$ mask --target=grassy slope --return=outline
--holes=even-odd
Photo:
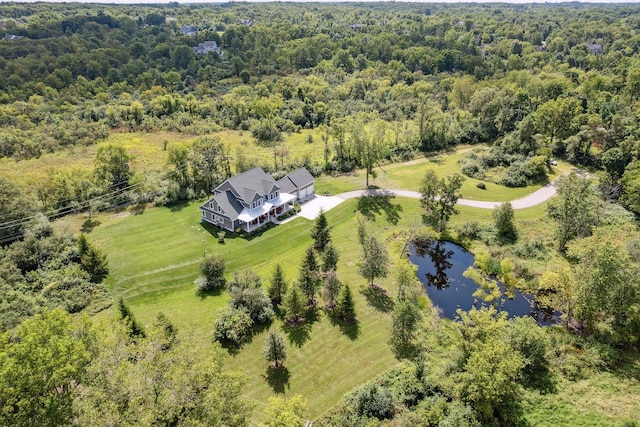
[[[150,209],[138,215],[108,214],[99,216],[90,238],[108,253],[111,269],[108,284],[116,296],[123,294],[139,319],[148,324],[161,310],[181,328],[192,330],[205,346],[211,345],[211,334],[217,310],[229,301],[226,293],[202,297],[196,296],[193,284],[203,252],[219,252],[226,258],[229,276],[237,269],[252,268],[266,281],[275,263],[282,263],[290,280],[294,280],[303,250],[311,241],[309,235],[310,221],[299,218],[285,225],[274,227],[251,239],[227,238],[225,246],[218,244],[214,234],[199,224],[198,202],[179,207]],[[397,363],[387,344],[389,336],[389,315],[370,306],[359,290],[363,283],[356,271],[359,252],[356,241],[354,211],[359,210],[374,220],[376,229],[390,241],[394,235],[420,219],[419,201],[400,198],[348,200],[327,214],[341,258],[338,271],[342,280],[353,285],[359,322],[357,329],[343,330],[320,312],[317,320],[301,331],[286,331],[289,338],[288,381],[268,377],[261,351],[265,332],[259,332],[253,340],[232,357],[230,364],[244,370],[248,376],[247,397],[264,403],[275,390],[288,394],[301,393],[308,398],[307,418],[314,419],[332,407],[344,393]],[[603,374],[576,383],[560,382],[557,393],[546,395],[527,394],[527,417],[532,425],[611,425],[614,420],[638,418],[640,385],[637,380],[620,377],[610,373]],[[397,165],[386,166],[385,186],[414,189],[427,165],[435,165],[430,159],[420,159],[404,167]],[[522,239],[547,238],[550,225],[545,216],[545,205],[515,212]],[[451,219],[450,227],[469,221],[487,222],[492,220],[490,211],[459,206],[460,215]],[[364,176],[354,178],[322,179],[318,181],[318,191],[331,185],[341,191],[362,187]],[[435,163],[441,173],[455,172],[455,160]],[[74,229],[80,228],[83,218],[65,220]],[[260,421],[262,404],[256,403],[255,421]],[[380,282],[391,290],[391,279]],[[284,329],[277,319],[271,327]],[[99,316],[108,316],[112,312],[106,311]]]
[[[6,158],[0,159],[0,175],[5,176],[19,183],[26,188],[32,183],[41,181],[57,169],[76,168],[91,170],[97,149],[101,146],[111,144],[123,146],[133,158],[132,169],[137,172],[159,172],[167,169],[164,147],[165,140],[169,145],[176,143],[190,144],[195,137],[173,132],[164,132],[146,133],[134,132],[132,133],[112,133],[105,141],[95,145],[71,147],[52,153],[46,153],[38,158],[20,161]],[[225,130],[210,135],[220,137],[233,162],[239,151],[250,164],[271,166],[273,162],[273,152],[272,148],[258,144],[248,131]],[[299,133],[284,134],[280,146],[286,154],[284,160],[286,164],[292,161],[299,161],[308,156],[312,161],[321,162],[324,148],[318,130],[303,130]],[[314,143],[306,143],[309,135],[313,137]],[[278,157],[279,164],[282,159]]]
[[[281,262],[290,281],[295,278],[304,248],[312,242],[309,233],[311,222],[301,218],[284,225],[274,227],[249,240],[228,238],[223,246],[199,223],[198,202],[178,209],[155,208],[138,215],[107,215],[100,218],[100,223],[90,234],[90,239],[108,253],[111,271],[108,282],[115,295],[124,295],[139,320],[146,324],[161,310],[181,328],[192,329],[205,345],[209,345],[216,312],[227,300],[226,294],[201,298],[196,296],[193,281],[198,273],[198,263],[204,251],[221,253],[227,261],[227,273],[250,267],[267,280],[276,262]],[[394,365],[396,361],[387,344],[389,337],[389,315],[370,306],[359,290],[365,281],[356,274],[359,249],[356,238],[354,211],[360,209],[367,213],[383,236],[390,237],[394,231],[405,228],[419,217],[419,203],[415,200],[398,198],[382,200],[350,200],[326,214],[333,228],[334,241],[341,255],[338,271],[342,280],[351,285],[356,297],[358,326],[345,329],[333,324],[321,311],[317,321],[301,331],[289,331],[288,385],[277,384],[272,387],[291,393],[303,393],[309,400],[307,417],[313,419],[332,407],[346,391]],[[261,354],[264,337],[262,331],[234,357],[233,364],[245,370],[250,378],[246,395],[264,403],[274,391],[265,377],[267,365]],[[277,320],[272,327],[283,329],[282,324]],[[388,278],[380,284],[388,287],[391,282]]]
[[[370,185],[387,188],[419,191],[421,180],[428,169],[433,169],[438,175],[442,177],[456,173],[460,173],[459,161],[467,154],[468,148],[463,148],[454,153],[437,155],[421,158],[405,163],[384,165],[376,170],[378,176],[374,179],[370,177]],[[463,198],[488,201],[511,201],[525,196],[540,188],[546,181],[536,183],[526,187],[510,188],[484,181],[487,189],[483,191],[475,186],[480,180],[466,177],[461,190]],[[333,177],[322,176],[316,182],[316,190],[320,194],[326,191],[333,194],[360,189],[365,187],[365,176],[363,170],[349,176]],[[549,181],[557,178],[561,173],[570,169],[570,165],[560,162],[549,175]]]

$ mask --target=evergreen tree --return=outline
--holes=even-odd
[[[337,269],[337,265],[339,258],[339,254],[337,250],[333,244],[328,244],[324,252],[323,263],[323,272],[335,271]]]
[[[272,329],[270,329],[267,335],[265,345],[263,349],[263,354],[268,361],[273,363],[273,367],[276,368],[282,367],[282,365],[287,356],[286,352],[286,348],[285,341],[282,335],[278,333]]]
[[[307,304],[312,307],[315,303],[315,298],[320,285],[320,280],[318,274],[318,265],[313,247],[308,247],[301,265],[300,273],[298,281],[302,292],[307,299]]]
[[[282,269],[281,264],[277,263],[275,267],[267,293],[274,305],[277,305],[281,303],[287,292],[287,288],[288,286]]]
[[[330,229],[323,209],[321,208],[319,215],[316,219],[311,235],[314,240],[314,248],[320,251],[324,251],[331,241],[330,233]]]
[[[303,300],[303,296],[298,286],[295,284],[290,287],[285,296],[283,303],[283,307],[285,315],[285,319],[290,322],[295,324],[302,320],[305,308]]]
[[[355,306],[352,294],[350,288],[351,287],[347,284],[342,287],[342,289],[336,310],[336,315],[345,321],[351,321],[355,320]]]
[[[81,257],[86,253],[89,247],[89,243],[84,233],[82,233],[78,238],[77,244],[78,246],[78,255]]]
[[[119,319],[122,321],[126,328],[128,335],[133,338],[144,338],[146,334],[142,326],[138,323],[129,307],[125,303],[121,296],[118,301],[118,309]]]
[[[81,258],[81,266],[83,270],[89,273],[91,281],[95,283],[101,282],[107,275],[109,271],[108,268],[108,263],[106,254],[104,254],[94,246],[87,243],[87,248]]]

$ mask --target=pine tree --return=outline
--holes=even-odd
[[[268,361],[273,363],[273,367],[277,368],[281,367],[283,363],[287,356],[286,352],[286,348],[285,341],[282,335],[278,333],[272,329],[270,329],[267,335],[265,345],[263,349],[263,354]]]
[[[145,331],[135,318],[132,312],[129,308],[125,303],[121,296],[118,301],[118,311],[120,320],[124,323],[127,328],[128,335],[133,338],[144,338],[146,335]]]
[[[333,244],[329,244],[326,248],[324,253],[323,264],[323,272],[335,271],[337,269],[337,265],[339,258],[339,254],[337,250]]]
[[[81,258],[81,265],[82,269],[89,273],[91,281],[95,283],[98,283],[106,277],[108,273],[108,264],[107,257],[93,245],[87,243],[87,248]]]
[[[81,258],[87,251],[89,246],[89,243],[87,239],[85,234],[80,234],[77,241],[78,249],[78,254]]]
[[[281,303],[287,292],[287,288],[288,286],[282,269],[281,264],[277,263],[275,267],[267,293],[274,305],[277,305]]]
[[[303,297],[300,290],[298,286],[294,284],[295,285],[291,286],[285,296],[283,303],[283,307],[285,315],[285,319],[290,322],[295,324],[302,320],[305,308],[303,301]]]
[[[324,251],[331,241],[330,230],[324,211],[321,208],[319,215],[316,220],[311,235],[314,240],[314,248],[320,251]]]
[[[355,307],[353,297],[350,288],[351,287],[347,284],[342,287],[342,289],[336,310],[336,314],[344,321],[351,321],[355,320]]]
[[[298,281],[302,292],[307,299],[307,304],[312,307],[315,303],[315,298],[320,285],[320,280],[318,274],[318,266],[313,247],[308,247],[301,265],[300,275]]]

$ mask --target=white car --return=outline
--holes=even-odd
[[[556,160],[552,159],[551,158],[549,162],[551,166],[557,166],[558,164]]]

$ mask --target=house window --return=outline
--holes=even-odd
[[[213,203],[211,203],[213,202],[209,203],[210,208],[213,208]]]
[[[279,191],[276,191],[275,194],[276,199],[279,195]]]
[[[222,212],[220,205],[217,206],[217,211],[220,212]]]
[[[202,214],[203,217],[206,218],[206,212],[203,211]]]

